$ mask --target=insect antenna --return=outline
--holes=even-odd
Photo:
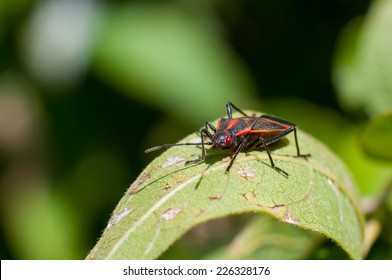
[[[144,151],[146,153],[152,152],[160,149],[169,148],[175,146],[195,145],[203,145],[203,143],[177,143],[173,144],[165,144],[149,148]],[[213,145],[213,143],[211,142],[205,142],[204,145]]]

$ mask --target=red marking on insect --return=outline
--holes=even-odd
[[[294,131],[294,136],[297,153],[296,157],[302,157],[306,158],[310,154],[301,154],[298,143],[296,127],[296,124],[272,116],[264,115],[259,117],[255,116],[250,116],[246,114],[241,110],[230,102],[227,102],[226,107],[228,118],[223,118],[218,121],[217,128],[210,122],[206,122],[205,126],[200,131],[200,143],[187,143],[165,144],[147,149],[145,152],[151,152],[160,149],[174,146],[191,145],[202,145],[202,153],[200,158],[193,160],[187,161],[186,164],[197,163],[204,160],[206,156],[205,146],[210,145],[213,149],[230,150],[234,153],[226,170],[228,172],[232,166],[239,152],[248,151],[258,147],[263,147],[267,153],[271,167],[283,175],[287,177],[288,173],[278,167],[276,167],[273,160],[268,146],[277,141],[289,133]],[[243,117],[232,118],[232,112],[233,108],[243,115]],[[204,141],[205,137],[209,139],[209,143]]]

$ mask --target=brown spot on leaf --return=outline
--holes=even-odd
[[[238,168],[237,171],[241,177],[242,177],[246,179],[251,179],[255,177],[255,173],[254,175],[253,171],[250,166],[249,166],[242,168]]]
[[[298,224],[298,221],[292,217],[291,213],[287,210],[286,214],[287,215],[283,217],[283,220],[288,223],[294,224]]]
[[[108,223],[107,228],[108,229],[120,222],[122,219],[134,211],[137,208],[134,208],[128,209],[127,206],[124,210],[117,214],[113,215],[110,219]]]
[[[162,213],[159,215],[166,221],[168,221],[175,218],[176,216],[182,212],[182,210],[181,209],[177,209],[169,208]]]
[[[277,206],[270,207],[273,211],[276,216],[283,221],[287,223],[294,224],[298,224],[298,222],[295,217],[294,218],[289,210],[288,206],[284,205],[275,205]]]
[[[163,188],[163,190],[167,191],[167,190],[171,189],[171,187],[167,182]]]
[[[139,187],[141,185],[148,179],[151,177],[150,173],[146,172],[145,173],[141,173],[140,175],[130,187],[127,192],[126,194],[129,195],[133,194]]]
[[[173,182],[177,185],[179,185],[183,183],[185,181],[181,180],[176,180]]]
[[[253,189],[253,191],[241,194],[240,194],[243,199],[249,203],[257,206],[264,206],[262,205],[261,205],[259,201],[258,202],[257,197],[255,192]]]
[[[162,168],[166,168],[176,164],[185,160],[184,158],[176,156],[172,157],[169,157],[166,162],[162,165]]]

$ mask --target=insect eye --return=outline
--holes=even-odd
[[[228,137],[230,136],[226,137],[225,142],[226,145],[230,145],[231,144],[233,139],[231,138],[233,137]]]

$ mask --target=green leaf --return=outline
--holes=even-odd
[[[197,146],[182,146],[169,149],[147,166],[123,197],[117,206],[101,238],[87,258],[92,259],[155,259],[184,233],[196,225],[215,218],[246,212],[257,212],[268,213],[277,219],[324,235],[332,239],[344,249],[352,259],[360,259],[363,236],[363,217],[359,209],[356,191],[350,175],[343,163],[325,146],[310,136],[298,130],[298,136],[302,153],[311,153],[311,157],[307,159],[295,157],[296,151],[292,135],[270,147],[276,165],[289,173],[289,178],[285,177],[270,167],[267,154],[260,150],[240,153],[229,173],[224,172],[233,153],[208,149],[206,160],[200,164],[184,165],[187,160],[198,158],[202,150]],[[180,142],[191,142],[200,141],[199,137],[195,132]]]
[[[212,252],[207,257],[207,259],[304,259],[323,238],[309,231],[306,231],[298,227],[294,227],[289,224],[279,222],[267,215],[257,215],[250,220],[237,235],[230,244]]]
[[[368,14],[362,19],[354,19],[343,31],[338,46],[335,59],[334,80],[335,86],[337,87],[340,99],[346,107],[357,110],[362,109],[369,115],[375,115],[389,111],[392,106],[392,79],[390,79],[392,72],[392,1],[388,0],[373,1]]]
[[[392,160],[392,146],[389,144],[392,143],[392,112],[381,115],[376,118],[367,125],[361,136],[361,143],[364,150],[367,154],[374,157],[388,160]]]

